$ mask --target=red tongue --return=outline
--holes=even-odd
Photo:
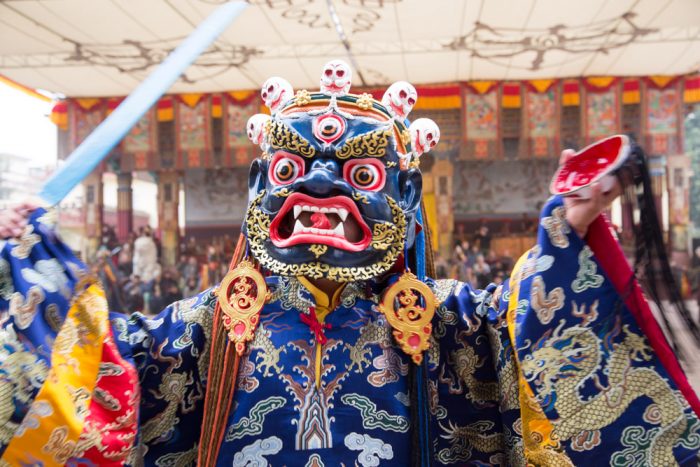
[[[313,223],[311,227],[321,229],[327,230],[331,228],[330,222],[324,213],[316,212],[310,216]]]

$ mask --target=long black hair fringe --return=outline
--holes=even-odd
[[[635,258],[634,271],[637,278],[660,311],[660,317],[673,349],[680,359],[684,357],[677,337],[667,315],[667,310],[679,317],[693,337],[696,345],[700,346],[700,329],[685,305],[677,283],[671,270],[661,227],[660,219],[654,198],[651,175],[646,157],[641,147],[633,144],[630,156],[626,164],[617,172],[625,194],[625,206],[633,211],[625,213],[631,219],[638,219],[634,224]],[[670,302],[670,308],[665,308],[662,303],[663,298]],[[629,294],[633,283],[631,278],[629,284]]]

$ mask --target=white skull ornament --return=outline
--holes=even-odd
[[[246,126],[246,131],[247,135],[252,143],[261,147],[264,143],[265,132],[264,131],[266,123],[272,118],[268,115],[264,114],[255,114],[248,119]]]
[[[416,157],[420,157],[422,154],[427,153],[435,147],[439,141],[440,137],[440,131],[438,126],[433,120],[426,118],[419,118],[412,123],[409,128],[413,153]]]
[[[294,93],[293,88],[287,80],[279,77],[270,77],[263,85],[261,89],[261,96],[265,104],[270,110],[273,115],[286,103],[294,97]]]
[[[322,93],[337,97],[346,95],[350,90],[352,78],[352,71],[349,65],[345,62],[341,60],[332,60],[325,65],[322,72],[320,83],[320,90]]]
[[[388,88],[384,94],[381,101],[394,118],[402,120],[406,119],[408,115],[411,111],[417,100],[417,93],[415,87],[406,81],[397,81]]]

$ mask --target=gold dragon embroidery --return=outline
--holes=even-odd
[[[264,377],[272,376],[270,369],[274,369],[278,375],[283,371],[283,366],[279,365],[281,353],[286,353],[286,348],[282,347],[276,348],[270,338],[271,334],[269,330],[264,329],[263,324],[260,324],[256,331],[250,348],[259,350],[255,358],[258,368],[262,371]]]
[[[650,465],[675,465],[673,447],[687,426],[687,422],[682,405],[666,381],[654,369],[643,367],[633,367],[633,361],[648,361],[652,358],[648,347],[643,337],[632,332],[626,324],[622,328],[625,337],[622,342],[606,344],[588,328],[576,326],[561,330],[565,323],[562,319],[561,325],[535,345],[533,352],[522,360],[521,367],[526,379],[537,386],[539,399],[556,394],[554,405],[559,415],[558,419],[552,421],[557,436],[563,440],[569,440],[585,431],[593,432],[609,425],[619,418],[635,400],[641,397],[648,397],[659,414],[657,422],[660,429],[654,437],[645,455]],[[592,378],[600,391],[596,395],[583,400],[579,393],[579,389],[585,381]],[[608,377],[607,386],[603,386],[595,374],[602,365]],[[609,346],[610,353],[604,365],[601,350],[602,345]],[[620,333],[620,325],[619,321],[611,333]]]
[[[345,344],[345,347],[349,352],[351,362],[347,369],[349,373],[355,368],[355,373],[363,373],[365,367],[369,367],[371,363],[368,357],[371,353],[371,349],[367,347],[372,344],[378,344],[384,346],[391,346],[391,329],[387,326],[375,321],[364,326],[358,339],[354,345]]]

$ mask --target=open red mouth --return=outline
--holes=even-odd
[[[313,197],[300,193],[294,193],[288,197],[279,212],[270,225],[270,237],[274,245],[281,248],[288,247],[299,244],[322,244],[349,251],[355,252],[365,250],[371,241],[371,233],[369,228],[363,220],[355,203],[345,196],[338,196],[322,199]]]
[[[333,93],[341,93],[345,86],[338,86],[333,83],[332,84],[328,84],[327,83],[326,88]]]
[[[420,138],[421,140],[420,134],[420,130],[416,130],[415,147],[416,145],[415,151],[419,153],[419,154],[423,154],[425,149],[423,145],[420,144]]]
[[[396,114],[397,115],[403,117],[404,115],[404,113],[403,106],[399,106],[395,105],[391,99],[389,101],[390,106]]]

